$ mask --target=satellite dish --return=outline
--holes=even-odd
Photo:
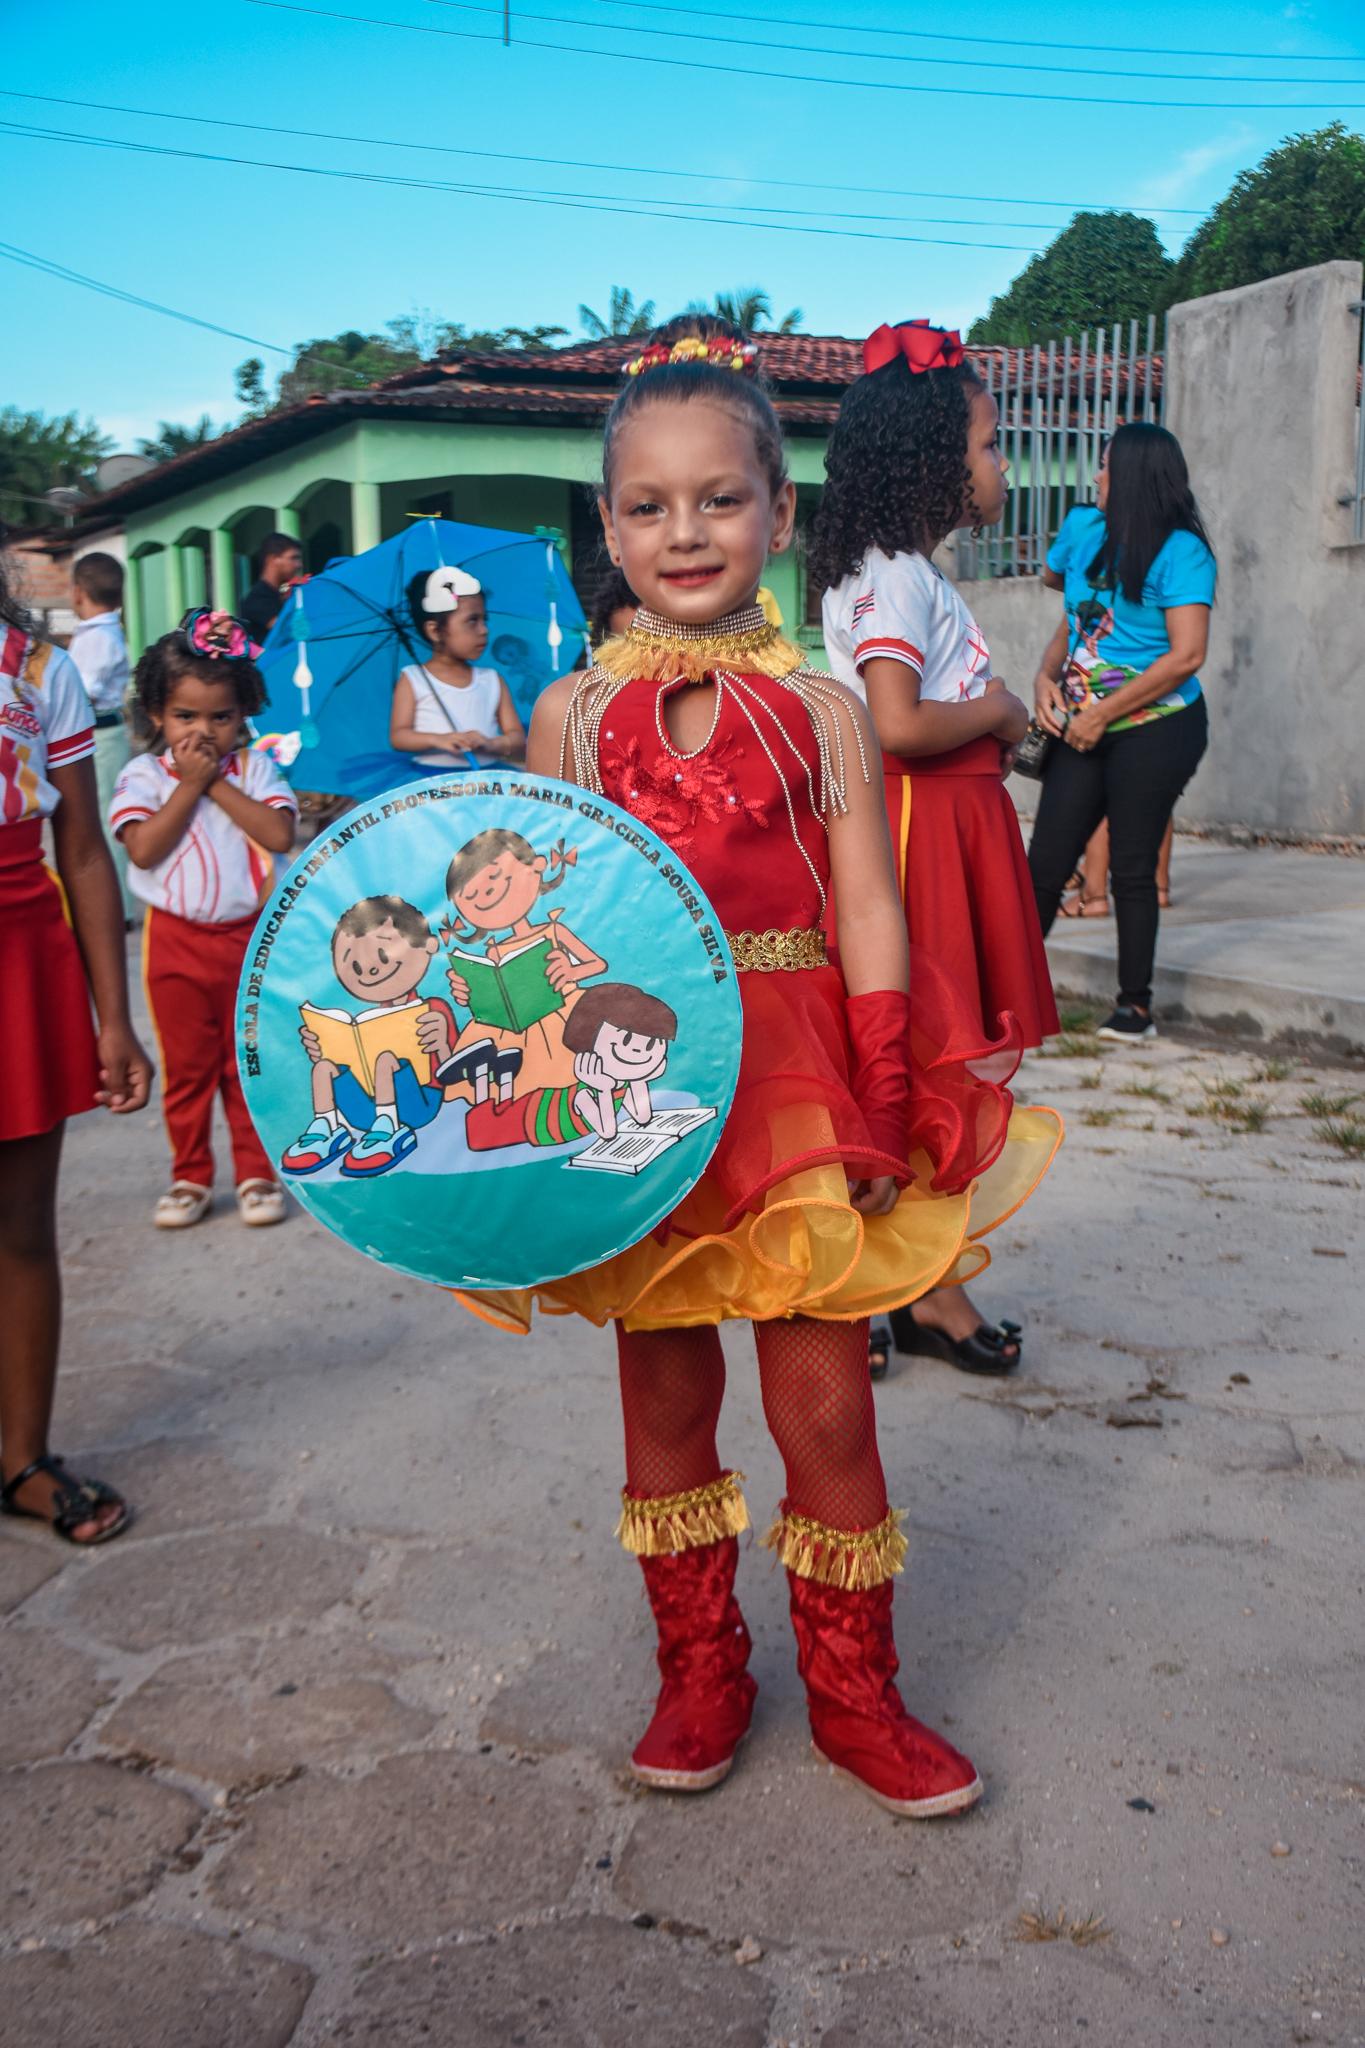
[[[95,489],[102,494],[116,489],[145,474],[157,465],[149,458],[132,453],[115,453],[100,461],[94,472]]]

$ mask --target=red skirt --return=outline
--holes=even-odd
[[[949,983],[976,1006],[980,1038],[994,1042],[1017,1019],[1022,1046],[1037,1046],[1060,1028],[1031,880],[1017,817],[999,772],[999,742],[987,736],[942,756],[908,758],[883,754],[888,815],[910,942],[937,963]],[[912,1013],[917,1006],[916,980],[911,978]]]
[[[4,963],[4,1013],[5,1085],[0,1091],[0,1142],[36,1136],[51,1130],[69,1117],[94,1107],[99,1074],[88,986],[76,940],[66,918],[60,890],[43,865],[40,822],[0,828],[0,957]]]

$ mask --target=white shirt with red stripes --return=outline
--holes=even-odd
[[[954,584],[919,552],[898,552],[890,556],[875,548],[867,553],[857,570],[824,594],[822,610],[824,642],[834,676],[865,698],[864,669],[867,661],[885,659],[901,662],[918,675],[920,700],[958,703],[982,696],[992,668],[986,642]]]
[[[48,773],[92,756],[94,749],[94,716],[78,671],[66,652],[0,622],[0,827],[26,823],[51,816],[62,799]]]
[[[218,803],[203,794],[196,804],[184,835],[161,862],[145,870],[129,862],[128,881],[131,892],[147,905],[197,924],[223,924],[255,915],[269,894],[278,871],[277,857],[258,846]],[[156,815],[180,782],[170,750],[132,758],[119,773],[109,813],[110,830],[119,837],[130,823]],[[226,758],[221,773],[237,781],[244,795],[297,817],[297,800],[270,757],[262,751],[241,750]]]

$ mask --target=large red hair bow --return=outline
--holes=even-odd
[[[893,325],[885,324],[878,327],[863,345],[864,370],[870,374],[902,356],[913,374],[944,368],[957,368],[966,358],[959,332],[934,328],[927,319],[914,319]]]

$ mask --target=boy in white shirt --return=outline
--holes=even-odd
[[[121,620],[124,580],[123,566],[113,555],[96,551],[80,557],[73,567],[73,607],[79,620],[67,649],[82,679],[94,713],[94,757],[100,814],[106,821],[118,774],[128,759],[130,750],[123,706],[130,679],[129,655]],[[127,855],[106,825],[122,897],[125,926],[131,927],[135,907],[127,883]]]

